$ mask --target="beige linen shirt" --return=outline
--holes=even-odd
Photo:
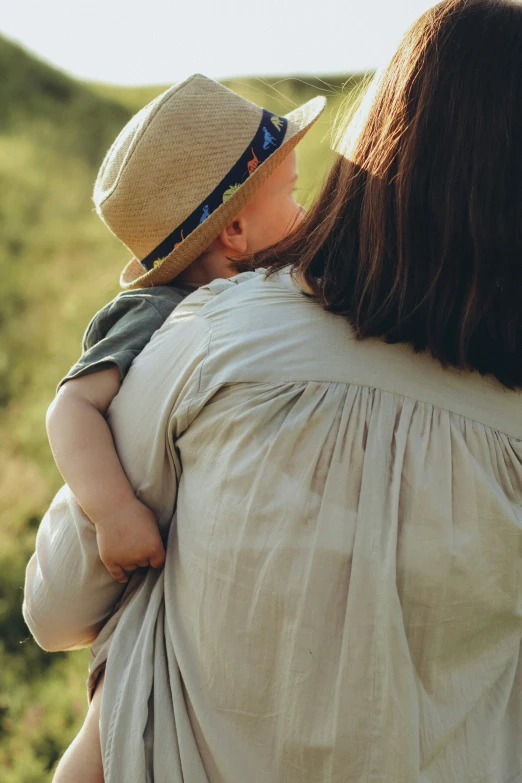
[[[486,378],[449,369],[405,346],[355,340],[346,319],[327,313],[298,289],[287,271],[267,280],[261,272],[214,283],[182,302],[136,360],[109,412],[120,458],[139,497],[153,509],[164,531],[170,526],[165,569],[149,572],[123,610],[109,649],[101,722],[106,783],[378,783],[514,783],[522,780],[522,442],[522,396]],[[89,643],[122,591],[108,576],[97,558],[93,528],[64,488],[42,523],[26,580],[25,617],[36,639],[53,650]]]

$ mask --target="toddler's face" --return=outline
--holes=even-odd
[[[294,197],[298,175],[296,154],[293,150],[263,184],[256,194],[248,203],[241,213],[247,224],[247,237],[248,247],[247,252],[255,253],[279,241],[291,231],[305,215],[305,209],[297,203]]]
[[[296,153],[292,151],[263,184],[237,217],[220,235],[204,253],[184,270],[176,279],[182,284],[193,287],[204,285],[217,277],[230,277],[238,272],[230,265],[230,258],[238,258],[258,252],[279,241],[295,227],[305,214],[304,208],[297,204],[294,197],[297,175]]]

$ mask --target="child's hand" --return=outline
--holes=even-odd
[[[136,500],[117,509],[117,513],[113,513],[95,522],[97,541],[100,557],[112,577],[118,582],[125,583],[130,579],[127,573],[141,567],[151,566],[155,568],[161,568],[165,561],[165,550],[161,539],[157,522],[154,515],[147,506]]]

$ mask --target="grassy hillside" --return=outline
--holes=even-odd
[[[161,91],[162,87],[127,89],[82,84],[40,62],[9,41],[0,38],[0,277],[0,496],[0,779],[5,783],[43,783],[77,729],[85,709],[84,688],[87,653],[45,655],[29,638],[20,613],[24,566],[33,547],[38,521],[61,482],[48,450],[44,426],[45,411],[53,395],[56,383],[78,355],[82,333],[91,315],[118,291],[118,275],[129,254],[94,215],[90,198],[93,180],[107,147],[133,112]],[[328,140],[332,119],[343,98],[349,99],[359,78],[329,80],[330,88],[319,80],[238,80],[228,85],[270,109],[285,112],[325,89],[330,97],[329,110],[299,150],[303,199],[309,200],[322,180],[329,158]]]

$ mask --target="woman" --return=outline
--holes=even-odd
[[[139,496],[164,522],[178,505],[163,573],[150,572],[123,612],[109,652],[100,715],[106,783],[155,781],[285,783],[356,781],[515,783],[522,780],[522,564],[522,314],[522,7],[504,0],[449,0],[428,11],[409,31],[378,85],[361,131],[339,159],[318,202],[294,237],[257,261],[270,270],[214,283],[188,298],[138,358],[110,411],[121,460]],[[39,641],[54,649],[91,639],[117,593],[99,567],[90,529],[66,492],[44,521],[26,585],[26,614]],[[52,580],[64,551],[69,565],[57,582]]]

